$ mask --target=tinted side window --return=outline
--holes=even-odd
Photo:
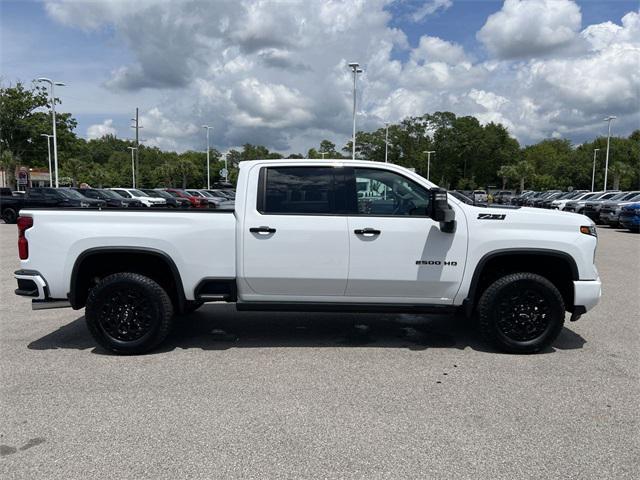
[[[263,197],[257,208],[263,213],[280,214],[330,214],[335,212],[334,177],[333,167],[269,167],[260,172],[263,183]]]
[[[427,189],[399,174],[382,169],[354,168],[355,180],[355,189],[357,197],[357,214],[362,215],[401,216],[428,216],[429,196]]]

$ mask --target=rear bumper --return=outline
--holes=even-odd
[[[49,296],[49,290],[46,281],[40,273],[34,270],[19,270],[14,272],[14,276],[18,284],[18,288],[15,291],[15,295],[24,296],[32,299],[32,309],[35,310],[53,308],[57,308],[70,307],[70,302],[66,299],[54,299]]]
[[[585,280],[574,281],[574,309],[584,313],[594,308],[598,303],[601,297],[601,286],[602,286],[599,276],[597,279],[585,281]]]

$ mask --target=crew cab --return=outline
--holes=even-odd
[[[33,309],[66,306],[85,310],[86,325],[98,344],[118,354],[149,352],[166,338],[176,314],[188,313],[206,302],[233,302],[238,310],[461,313],[474,319],[482,336],[497,348],[514,353],[533,353],[550,345],[561,331],[567,311],[574,321],[598,303],[602,286],[594,262],[597,239],[594,222],[581,215],[512,206],[496,207],[469,205],[404,167],[374,161],[310,160],[261,160],[241,162],[234,210],[41,210],[24,210],[18,222],[20,269],[15,274],[18,284],[17,294],[31,297]]]

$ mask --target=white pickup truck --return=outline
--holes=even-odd
[[[323,160],[267,160],[241,162],[234,211],[200,210],[22,210],[18,226],[21,269],[14,273],[19,285],[16,294],[31,297],[33,309],[69,306],[77,310],[86,307],[85,317],[90,332],[101,346],[121,354],[143,353],[159,345],[169,332],[174,314],[190,313],[205,302],[234,302],[238,310],[413,312],[461,312],[473,318],[485,339],[501,350],[517,353],[533,353],[551,344],[561,331],[567,311],[574,321],[598,303],[602,288],[594,262],[597,239],[594,222],[582,215],[530,208],[473,206],[437,187],[410,170],[395,165],[365,161]]]

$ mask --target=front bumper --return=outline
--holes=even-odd
[[[601,289],[602,285],[599,276],[596,280],[582,280],[574,281],[574,310],[584,313],[594,308],[598,303],[601,297]]]
[[[49,290],[46,281],[40,273],[34,270],[18,270],[13,273],[18,283],[18,287],[15,291],[16,295],[28,297],[32,299],[32,310],[70,307],[70,302],[66,299],[54,299],[49,296]]]

